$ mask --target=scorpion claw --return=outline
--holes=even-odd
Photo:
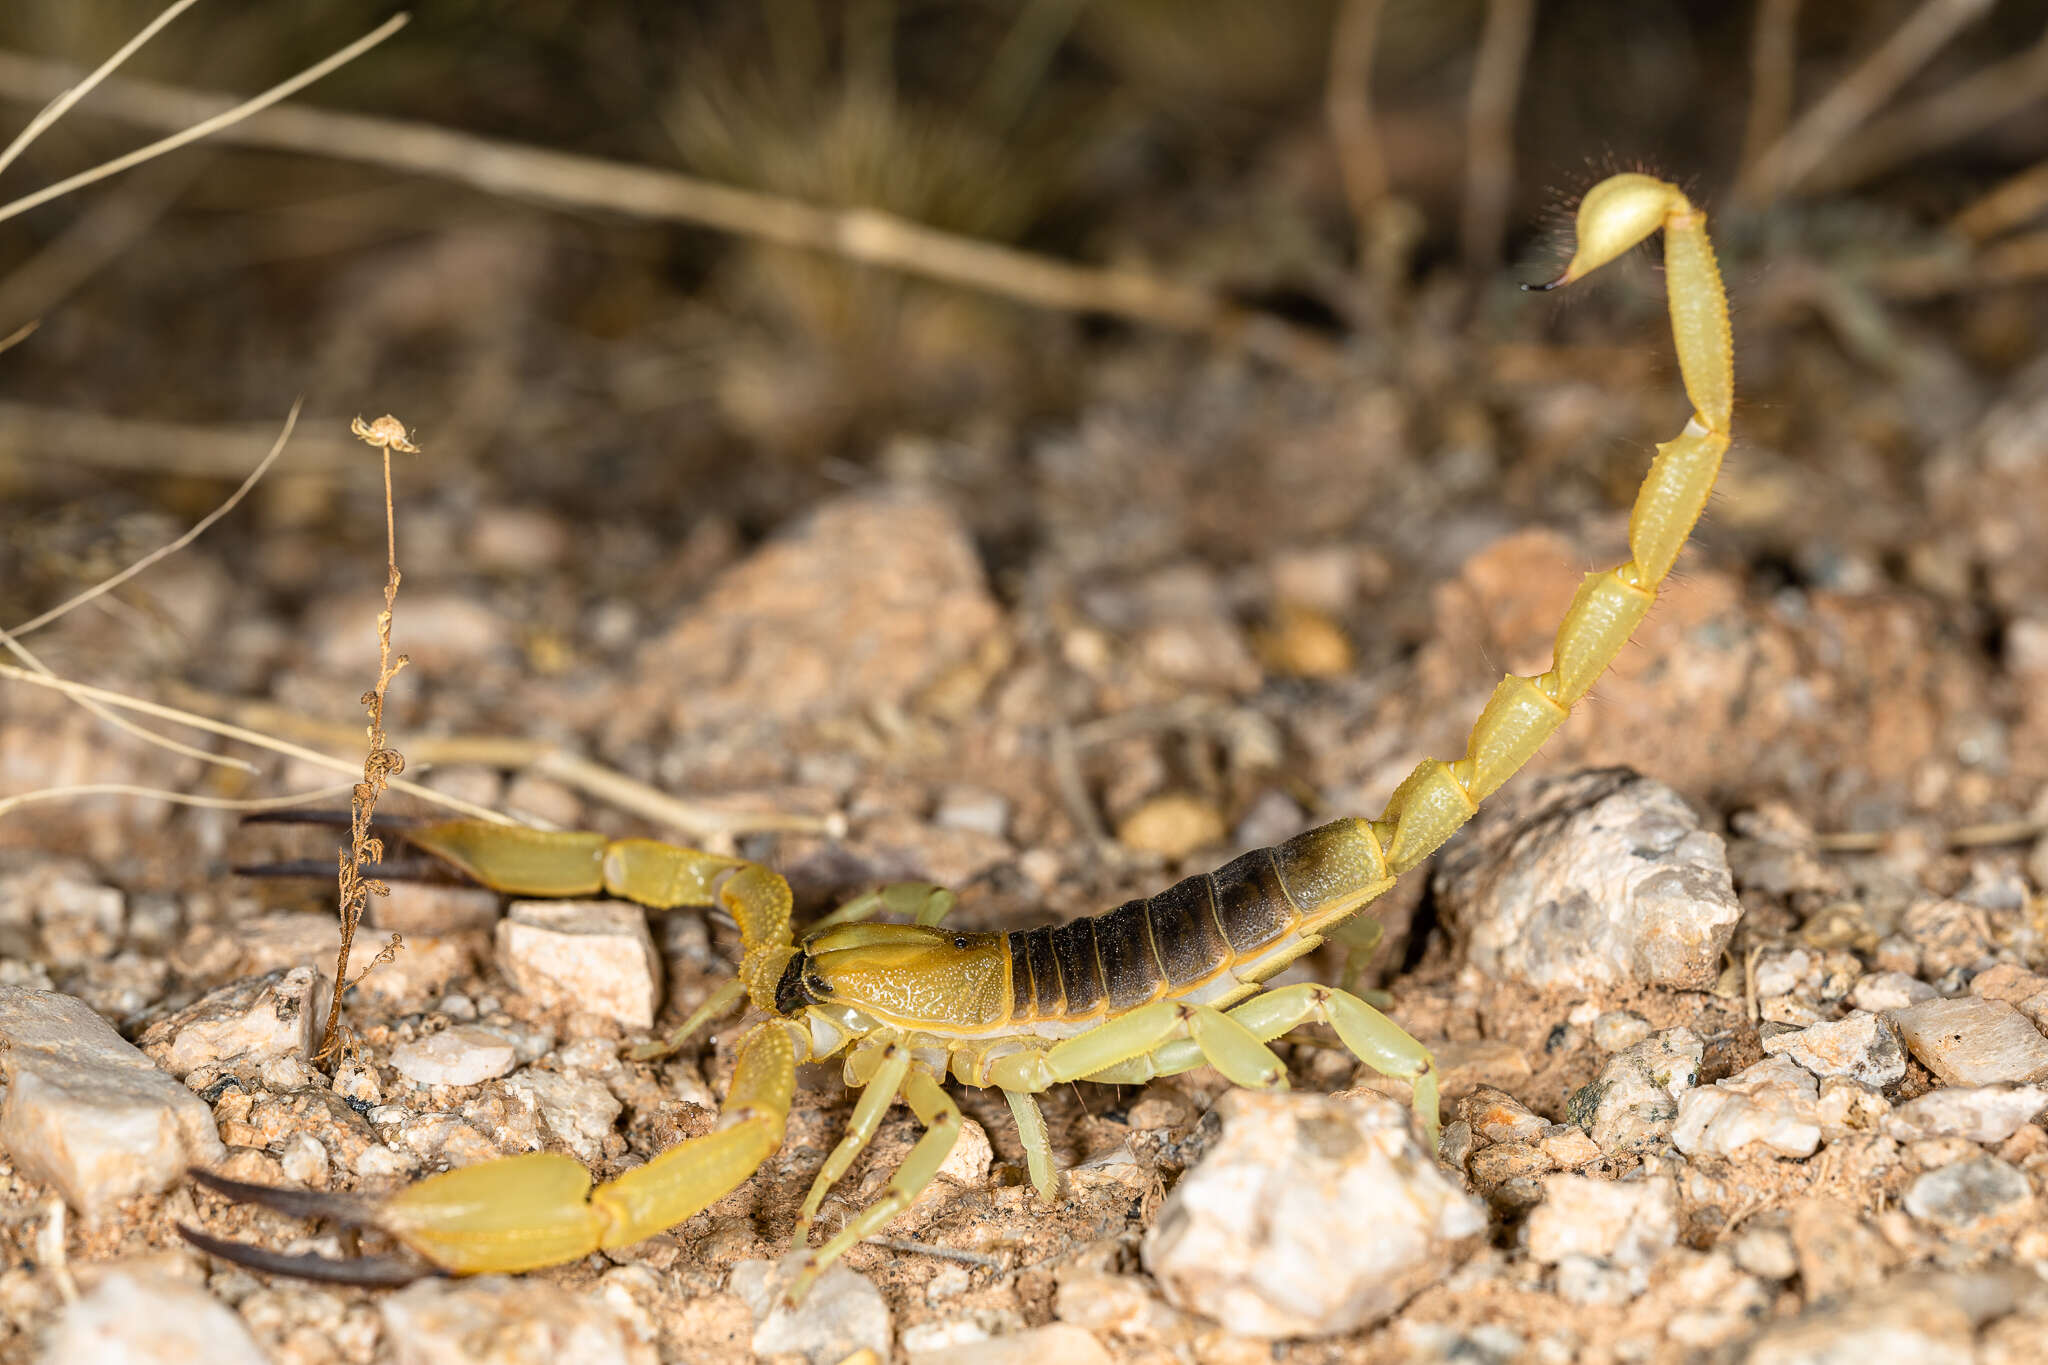
[[[252,1245],[220,1239],[181,1223],[176,1227],[183,1238],[199,1250],[218,1259],[258,1272],[310,1281],[366,1288],[396,1288],[443,1272],[412,1262],[389,1257],[337,1259],[313,1253],[287,1254]]]
[[[252,1245],[222,1239],[180,1223],[177,1230],[192,1245],[213,1257],[259,1272],[307,1280],[365,1287],[398,1287],[441,1271],[415,1262],[388,1257],[335,1259],[313,1253],[287,1254]],[[233,1202],[258,1206],[292,1217],[327,1220],[350,1227],[376,1226],[369,1201],[345,1195],[271,1187],[237,1180],[194,1167],[187,1174],[196,1183]]]

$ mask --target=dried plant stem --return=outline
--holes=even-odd
[[[1814,193],[1836,192],[1871,179],[1911,159],[1951,146],[2018,112],[2048,95],[2048,32],[2030,48],[1988,66],[1946,88],[1872,121],[1842,148],[1842,152],[1808,178],[1806,188]]]
[[[495,194],[549,204],[696,225],[778,245],[825,253],[1058,311],[1104,313],[1174,330],[1202,333],[1308,373],[1325,374],[1336,362],[1336,350],[1320,336],[1272,316],[1241,308],[1208,291],[1132,270],[1082,266],[929,227],[874,209],[837,210],[661,170],[507,143],[412,122],[286,106],[234,128],[223,140],[360,162],[448,180]],[[221,96],[135,79],[107,82],[93,110],[148,127],[183,127],[198,120],[214,130]],[[0,51],[0,97],[43,98],[73,78],[66,68],[21,54]],[[1526,8],[1532,0],[1498,0],[1503,5]]]
[[[1963,27],[1985,14],[1992,0],[1925,0],[1887,39],[1792,125],[1748,170],[1735,189],[1737,199],[1764,204],[1801,186],[1860,126]]]
[[[410,662],[405,655],[391,653],[391,628],[401,576],[395,553],[395,507],[391,469],[392,449],[416,453],[400,422],[388,416],[367,424],[359,418],[351,425],[354,435],[381,450],[387,527],[387,573],[383,608],[378,617],[379,668],[375,686],[361,697],[368,714],[369,751],[362,766],[363,779],[351,789],[350,845],[338,853],[338,891],[340,939],[334,975],[336,985],[317,1057],[325,1059],[337,1057],[341,1048],[340,1019],[342,1000],[349,986],[348,965],[355,933],[372,895],[389,896],[389,885],[364,875],[365,866],[383,861],[383,841],[369,833],[376,806],[391,779],[404,771],[405,757],[389,745],[384,727],[384,710],[389,682]]]
[[[1750,52],[1751,88],[1738,178],[1748,177],[1769,149],[1781,141],[1794,103],[1797,62],[1797,31],[1801,0],[1762,0],[1755,17]]]
[[[1465,264],[1474,272],[1490,271],[1498,265],[1514,174],[1513,141],[1515,113],[1534,22],[1535,0],[1489,0],[1468,100],[1467,113],[1467,163],[1461,234]]]
[[[1332,37],[1325,96],[1325,115],[1357,235],[1357,260],[1362,269],[1373,254],[1371,238],[1374,213],[1388,191],[1388,176],[1374,118],[1371,96],[1371,69],[1384,0],[1345,0],[1338,12]]]
[[[166,26],[194,4],[197,0],[175,0],[96,69],[53,100],[32,119],[0,155],[0,171],[4,171],[44,132],[74,105]]]
[[[2048,160],[2044,160],[2021,172],[2008,178],[1980,197],[1953,218],[1950,228],[1973,241],[1984,242],[2048,212]]]

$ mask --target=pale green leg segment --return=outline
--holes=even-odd
[[[904,1095],[926,1129],[879,1198],[809,1257],[789,1292],[792,1302],[802,1298],[816,1278],[851,1247],[882,1229],[932,1183],[959,1136],[962,1115],[936,1079],[926,1071],[912,1069],[904,1083]]]
[[[1360,990],[1360,982],[1384,936],[1384,925],[1371,915],[1359,915],[1327,931],[1325,938],[1343,946],[1346,950],[1339,980],[1341,989],[1368,999],[1378,998],[1376,1003],[1383,1005],[1392,998],[1384,992],[1369,992]]]
[[[1379,1011],[1352,994],[1311,983],[1284,987],[1252,997],[1231,1011],[1232,1016],[1259,1039],[1273,1039],[1308,1021],[1320,1020],[1329,1024],[1353,1054],[1379,1074],[1411,1082],[1414,1110],[1433,1151],[1439,1128],[1438,1077],[1427,1049]]]
[[[815,1214],[827,1191],[842,1178],[871,1141],[904,1084],[911,1065],[910,1049],[892,1043],[883,1049],[880,1063],[864,1086],[844,1136],[823,1165],[802,1205],[792,1239],[793,1244],[806,1244]]]
[[[1058,1191],[1058,1178],[1047,1127],[1035,1095],[1024,1091],[1005,1089],[1003,1093],[1010,1106],[1026,1156],[1027,1167],[1034,1187],[1041,1200],[1049,1203],[1056,1199]]]

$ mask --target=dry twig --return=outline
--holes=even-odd
[[[1499,263],[1514,172],[1513,138],[1515,113],[1534,24],[1535,0],[1489,0],[1468,100],[1466,181],[1461,226],[1463,253],[1467,267],[1475,273],[1493,270]]]
[[[1963,27],[1985,14],[1992,0],[1925,0],[1893,34],[1795,122],[1791,128],[1751,165],[1735,187],[1735,198],[1753,203],[1767,203],[1800,187],[1860,126]]]
[[[354,161],[465,184],[488,193],[548,204],[696,225],[782,246],[814,251],[988,293],[1049,310],[1113,314],[1168,329],[1201,333],[1310,373],[1324,373],[1335,361],[1334,349],[1323,338],[1275,317],[1240,308],[1210,292],[1128,269],[1092,268],[924,226],[874,209],[835,210],[661,170],[492,140],[415,122],[288,107],[242,123],[224,141]],[[147,127],[183,127],[197,120],[211,132],[225,127],[221,96],[152,82],[116,79],[107,83],[93,110]],[[71,80],[68,68],[17,53],[0,52],[0,97],[40,99]],[[67,182],[22,203],[39,202],[75,185]],[[1500,0],[1525,7],[1531,0]]]
[[[1794,103],[1797,60],[1797,28],[1801,0],[1761,0],[1754,23],[1750,53],[1751,88],[1738,179],[1749,176],[1768,150],[1782,139]]]
[[[1363,269],[1371,255],[1371,226],[1375,212],[1388,190],[1387,172],[1374,118],[1371,97],[1371,69],[1384,0],[1346,0],[1340,7],[1332,36],[1325,97],[1325,115],[1357,235],[1357,261]]]
[[[404,756],[388,744],[383,719],[388,684],[409,661],[404,654],[391,654],[391,631],[395,602],[401,579],[395,556],[395,511],[390,460],[393,450],[417,454],[401,422],[388,415],[370,424],[357,417],[350,428],[355,436],[381,451],[387,523],[387,573],[383,608],[378,617],[379,669],[375,685],[361,699],[368,712],[369,751],[363,763],[363,780],[352,788],[350,843],[338,856],[338,887],[340,940],[334,976],[336,985],[317,1058],[334,1058],[340,1049],[340,1014],[343,995],[353,983],[346,974],[355,931],[372,895],[389,896],[389,886],[363,874],[366,865],[383,861],[383,841],[369,832],[375,808],[391,778],[404,771]],[[386,951],[396,952],[396,935]],[[371,968],[387,958],[381,953]]]

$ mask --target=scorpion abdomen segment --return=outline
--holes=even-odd
[[[1176,989],[1194,984],[1212,975],[1230,958],[1230,949],[1216,914],[1211,875],[1205,873],[1182,881],[1142,902],[1153,948],[1171,986]]]
[[[1133,900],[1092,921],[1100,965],[1112,1012],[1121,1013],[1155,998],[1165,983],[1172,981],[1170,961],[1162,970],[1162,955],[1155,950],[1155,930],[1148,917],[1148,900]]]
[[[1091,1015],[1099,1008],[1108,992],[1103,981],[1102,965],[1097,958],[1094,918],[1082,918],[1053,928],[1050,936],[1064,994],[1065,1010],[1070,1017]]]

